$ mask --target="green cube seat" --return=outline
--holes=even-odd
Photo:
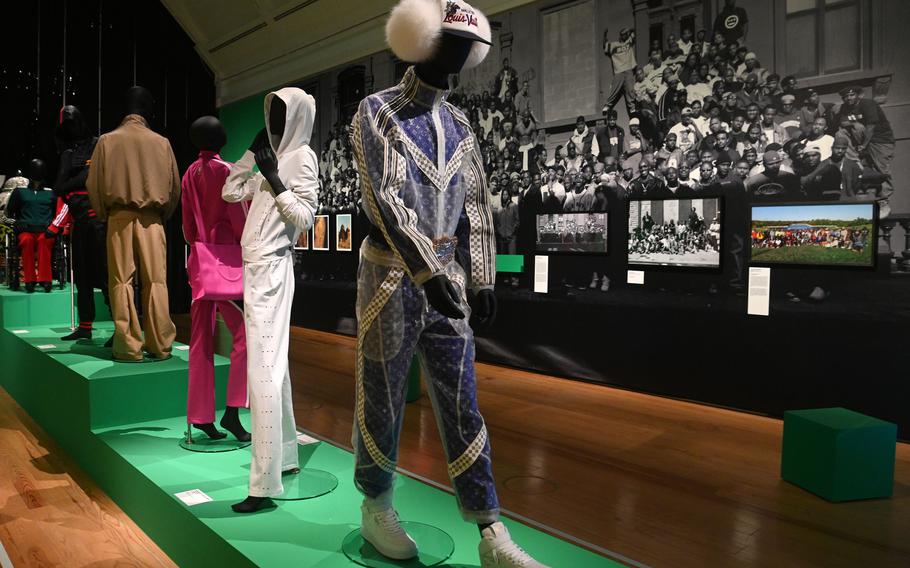
[[[893,491],[897,430],[897,425],[843,408],[823,408],[817,409],[788,411],[784,413],[784,425],[781,474],[785,480],[833,502],[890,497]]]

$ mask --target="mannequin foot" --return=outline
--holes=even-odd
[[[496,522],[481,530],[482,537],[478,548],[482,568],[547,568],[547,566],[535,560],[512,540],[508,530],[501,522]]]
[[[104,347],[107,348],[112,348],[113,346],[114,341],[114,337],[113,335],[105,342]]]
[[[50,282],[42,282],[41,284],[45,292],[46,293],[50,293],[52,290],[52,283]]]
[[[231,505],[232,510],[237,513],[252,513],[261,510],[275,508],[278,507],[271,498],[265,497],[260,497],[248,496],[244,501]]]
[[[30,294],[34,293],[36,284],[33,282],[29,282],[25,284],[25,289],[26,293]]]
[[[298,467],[295,467],[282,471],[282,476],[287,475],[296,475],[300,473],[301,469]]]
[[[380,508],[374,508],[365,503],[361,508],[362,513],[361,536],[382,554],[388,558],[399,560],[405,560],[413,558],[419,554],[416,543],[401,526],[397,513],[389,504]]]
[[[247,442],[251,440],[251,434],[244,429],[239,419],[238,408],[229,406],[225,410],[224,414],[220,422],[221,427],[229,431],[238,441]]]
[[[73,331],[72,333],[61,338],[62,341],[73,341],[83,339],[92,339],[92,330],[80,327]]]
[[[206,423],[204,424],[193,424],[193,428],[197,429],[203,432],[211,439],[216,440],[225,438],[228,435],[216,429],[213,423]]]

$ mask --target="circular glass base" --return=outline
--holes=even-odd
[[[303,500],[318,497],[332,492],[338,485],[337,477],[326,471],[316,469],[304,468],[298,473],[286,473],[282,475],[282,483],[284,490],[281,495],[271,499],[281,501]]]
[[[342,544],[342,550],[348,559],[359,565],[374,568],[407,567],[426,567],[440,565],[454,553],[454,541],[446,532],[433,526],[417,522],[402,522],[401,526],[416,542],[418,550],[418,557],[407,560],[394,560],[386,557],[377,551],[373,545],[363,539],[359,529],[354,530],[346,536]]]
[[[251,445],[251,441],[242,442],[231,436],[216,440],[210,438],[202,432],[195,433],[191,444],[188,442],[184,434],[179,443],[180,447],[186,450],[203,453],[215,453],[233,451],[245,448]]]

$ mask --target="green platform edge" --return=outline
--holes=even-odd
[[[85,345],[62,344],[57,339],[69,324],[26,326],[21,319],[22,305],[13,310],[3,308],[12,293],[0,287],[0,315],[5,326],[0,331],[0,352],[5,363],[0,370],[0,384],[147,534],[180,566],[317,566],[321,568],[353,566],[340,550],[343,537],[358,526],[360,497],[352,485],[353,460],[349,452],[324,442],[300,448],[302,465],[332,471],[341,481],[337,491],[315,500],[282,503],[278,510],[249,516],[234,515],[227,506],[245,497],[250,454],[248,449],[221,454],[202,454],[182,451],[176,443],[184,429],[187,351],[176,350],[171,361],[137,365],[105,361],[101,345],[111,333],[111,323],[99,323],[95,341]],[[404,519],[427,522],[445,529],[456,541],[456,553],[444,566],[477,566],[477,528],[460,520],[453,495],[402,475],[396,481],[396,504]],[[622,566],[610,560],[518,522],[504,519],[518,542],[552,566],[595,567]],[[189,489],[202,489],[215,501],[188,508],[172,495]],[[216,355],[216,398],[223,401],[228,361]],[[47,305],[23,308],[45,321]],[[36,346],[53,343],[59,347],[46,352]],[[30,297],[31,302],[47,301],[51,295]],[[18,335],[12,332],[23,328],[30,333]]]

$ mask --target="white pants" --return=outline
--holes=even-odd
[[[250,470],[249,495],[257,497],[275,497],[283,492],[281,472],[298,466],[297,442],[288,361],[289,334],[291,307],[295,288],[292,254],[288,251],[282,256],[256,263],[244,263],[244,310],[247,340],[249,397],[252,426],[252,460]]]

